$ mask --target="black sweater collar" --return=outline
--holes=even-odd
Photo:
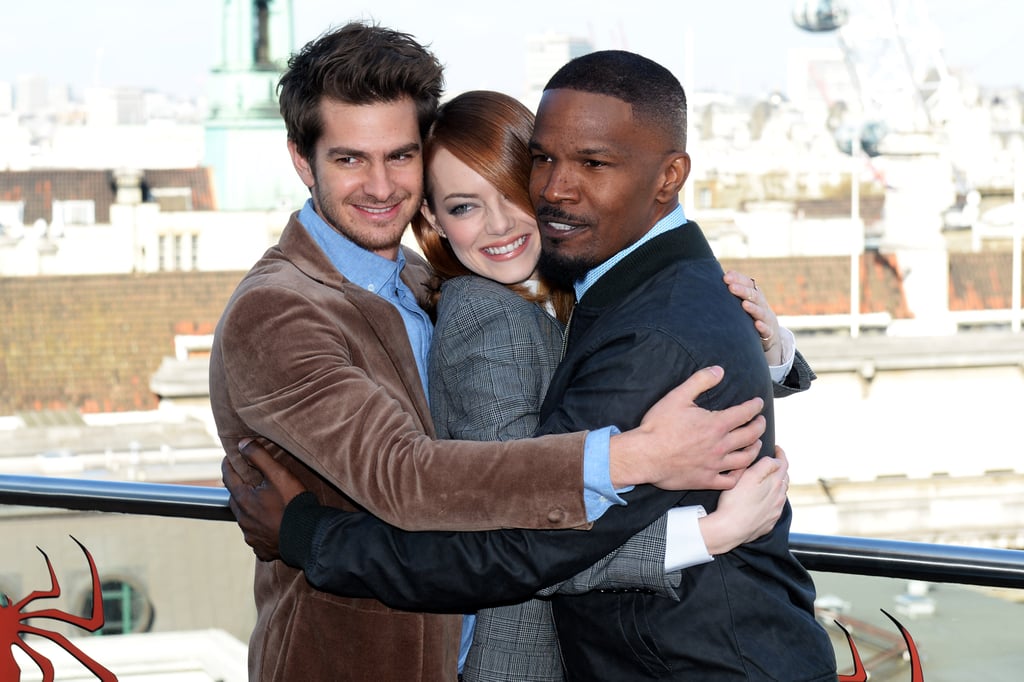
[[[603,307],[616,302],[668,266],[681,260],[692,260],[714,258],[713,252],[696,223],[689,221],[679,228],[673,229],[644,243],[605,274],[588,291],[578,304],[590,307]]]

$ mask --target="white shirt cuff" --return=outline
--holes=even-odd
[[[665,572],[668,573],[712,561],[713,557],[708,553],[705,542],[701,534],[698,520],[707,514],[702,506],[673,507],[667,514],[665,560]]]
[[[790,330],[784,327],[780,327],[779,332],[780,342],[782,346],[782,363],[777,366],[769,365],[770,372],[773,382],[778,383],[782,383],[791,371],[795,357],[795,352],[796,344],[794,335]]]

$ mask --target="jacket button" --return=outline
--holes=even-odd
[[[549,511],[548,517],[549,523],[556,524],[564,521],[566,517],[566,512],[562,509],[556,508]]]

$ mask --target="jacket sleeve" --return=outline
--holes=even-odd
[[[773,383],[774,398],[784,397],[805,391],[810,388],[811,382],[817,378],[809,364],[799,350],[795,350],[794,362],[790,372],[781,383]]]
[[[624,495],[628,505],[611,507],[588,531],[532,531],[512,530],[478,533],[402,533],[367,515],[351,514],[315,505],[303,510],[290,507],[281,528],[282,555],[287,563],[303,569],[309,582],[318,589],[350,597],[375,597],[393,608],[461,612],[523,600],[540,589],[578,573],[663,516],[685,494],[644,485]],[[693,371],[690,362],[676,343],[653,331],[616,341],[590,357],[586,368],[574,374],[573,383],[561,398],[559,409],[541,426],[540,431],[572,429],[576,423],[603,423],[610,407],[620,412],[623,429],[637,425],[651,403],[680,382],[679,374],[664,372],[650,376],[624,371],[622,349],[643,347],[655,366],[674,367],[686,376]],[[714,504],[702,499],[706,507]]]
[[[368,514],[343,511],[318,505],[310,492],[298,497],[288,506],[281,529],[281,549],[284,562],[303,570],[309,583],[320,590],[348,597],[375,598],[392,608],[415,611],[466,613],[484,608],[519,602],[534,596],[537,590],[582,571],[634,534],[637,524],[652,523],[664,514],[660,504],[644,504],[647,497],[664,493],[650,486],[643,486],[626,495],[631,507],[616,506],[604,514],[589,530],[532,531],[516,529],[500,531],[455,532],[406,532],[386,524]]]

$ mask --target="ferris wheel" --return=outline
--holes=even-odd
[[[850,117],[859,121],[861,142],[867,152],[874,156],[882,137],[890,133],[936,132],[953,116],[957,98],[957,87],[942,56],[942,36],[929,17],[924,0],[799,0],[793,5],[793,21],[801,29],[812,32],[835,32],[852,83],[860,101],[848,103]]]

